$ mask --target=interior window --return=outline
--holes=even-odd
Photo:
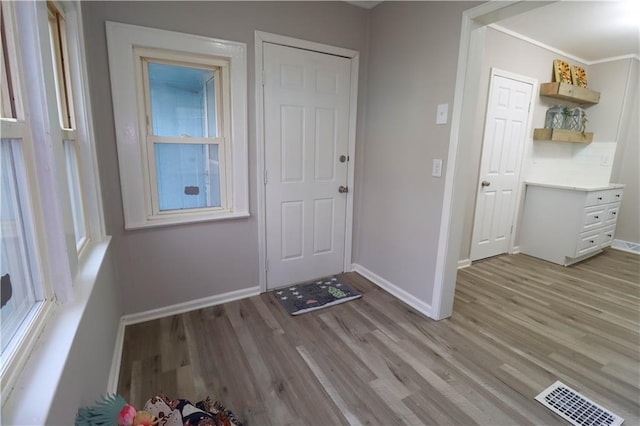
[[[159,212],[178,210],[225,207],[222,198],[223,190],[221,176],[222,163],[220,153],[224,150],[225,138],[218,136],[222,133],[218,127],[221,120],[218,116],[222,111],[218,101],[220,67],[181,63],[142,56],[145,90],[147,95],[146,112],[148,119],[148,152],[154,159],[155,176],[151,179],[152,193]]]
[[[246,44],[242,43],[107,21],[107,38],[124,216],[126,230],[204,221],[248,217],[248,166]]]

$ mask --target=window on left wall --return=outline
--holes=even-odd
[[[49,30],[54,80],[57,100],[59,121],[62,139],[58,142],[62,144],[65,162],[65,175],[70,196],[72,217],[76,247],[79,252],[88,241],[87,234],[81,177],[79,170],[78,147],[79,143],[73,99],[73,91],[72,80],[76,77],[71,73],[68,43],[68,37],[66,29],[66,20],[63,12],[59,6],[52,2],[48,2]]]
[[[94,154],[85,92],[83,79],[86,74],[82,59],[80,2],[65,2],[64,7],[52,2],[17,2],[1,1],[0,6],[1,35],[0,166],[0,273],[2,277],[0,317],[0,379],[3,389],[2,398],[4,402],[38,339],[46,331],[45,324],[60,303],[74,299],[74,275],[84,261],[82,250],[104,239],[103,219],[99,203],[99,186],[93,164]]]

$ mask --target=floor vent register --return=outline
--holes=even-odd
[[[579,393],[557,380],[556,382],[539,394],[535,399],[542,404],[574,425],[581,426],[593,425],[612,426],[617,426],[623,423],[624,419],[609,411],[588,399]]]

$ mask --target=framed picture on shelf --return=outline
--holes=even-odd
[[[575,65],[571,67],[571,72],[573,85],[584,88],[587,88],[587,76],[585,70],[581,67]]]
[[[559,59],[555,59],[553,62],[554,74],[554,80],[557,82],[572,84],[571,68],[568,63]]]

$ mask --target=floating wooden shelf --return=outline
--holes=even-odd
[[[561,129],[537,128],[534,131],[533,140],[540,140],[564,142],[579,143],[591,143],[593,139],[593,133],[589,132],[581,133],[583,132]]]
[[[553,83],[544,83],[540,85],[540,95],[558,99],[564,100],[583,105],[591,105],[599,103],[600,96],[599,92],[565,83],[551,82]]]

